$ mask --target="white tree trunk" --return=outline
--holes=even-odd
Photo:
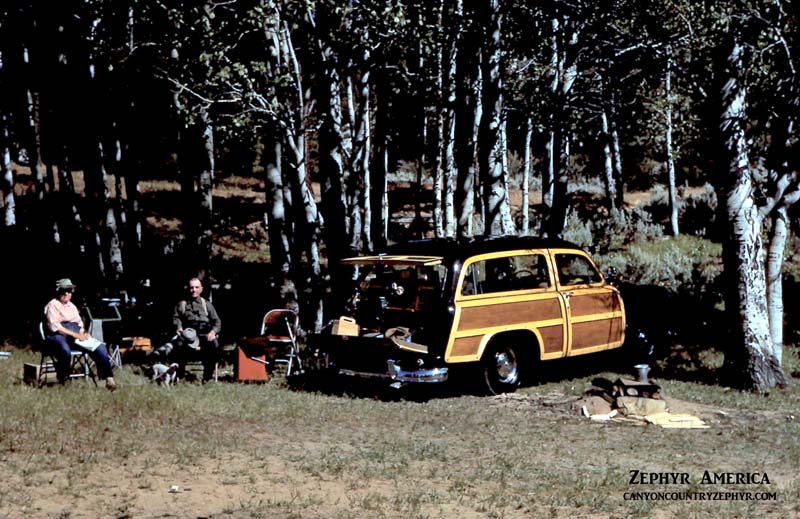
[[[321,270],[319,251],[319,232],[320,218],[314,197],[308,184],[306,152],[305,124],[305,99],[300,68],[291,38],[288,25],[285,21],[281,35],[282,39],[281,46],[286,58],[293,81],[294,92],[292,125],[287,134],[287,141],[291,151],[289,163],[293,170],[293,190],[297,203],[302,204],[303,225],[307,239],[306,243],[309,265],[314,276],[320,276]]]
[[[444,187],[443,200],[444,234],[448,237],[455,237],[457,224],[455,213],[455,194],[456,170],[455,152],[456,124],[457,76],[458,47],[462,36],[463,28],[463,0],[455,0],[453,10],[453,32],[450,38],[443,68],[445,81],[444,96],[444,129],[443,158],[443,179]]]
[[[40,116],[39,95],[37,90],[28,84],[26,92],[28,117],[29,133],[30,138],[28,147],[29,165],[34,177],[37,197],[40,202],[44,199],[45,191],[45,171],[44,164],[42,160]],[[23,47],[23,61],[28,77],[29,82],[38,75],[31,69],[30,58],[28,47]]]
[[[387,245],[389,212],[388,199],[389,147],[389,116],[392,101],[387,88],[381,88],[383,82],[379,80],[376,84],[375,94],[377,98],[375,113],[375,149],[370,171],[372,188],[371,195],[373,213],[378,218],[373,218],[372,233],[372,239],[375,251],[383,249]]]
[[[199,249],[207,258],[211,258],[213,235],[212,231],[213,217],[213,183],[215,164],[215,153],[213,125],[207,107],[203,107],[200,112],[200,119],[203,151],[201,161],[202,165],[198,177],[199,213],[197,235]]]
[[[610,211],[615,211],[617,198],[616,189],[616,181],[614,177],[613,158],[607,110],[604,108],[600,115],[601,119],[603,140],[604,144],[603,148],[604,154],[604,178],[606,186],[606,200]]]
[[[351,169],[353,177],[355,198],[352,209],[353,220],[358,220],[358,228],[354,228],[351,235],[354,251],[373,250],[371,234],[372,216],[370,198],[370,182],[369,169],[371,149],[370,94],[370,74],[369,70],[363,70],[359,82],[359,93],[358,112],[356,118],[356,131],[353,149],[354,153]]]
[[[502,161],[499,153],[501,146],[501,122],[503,101],[502,94],[502,81],[500,73],[502,26],[503,16],[499,0],[488,0],[485,4],[486,13],[483,18],[485,25],[485,39],[483,48],[484,58],[482,62],[483,70],[483,116],[481,122],[478,148],[480,173],[482,178],[483,198],[485,208],[484,225],[484,235],[503,235],[503,204],[507,202]]]
[[[674,160],[672,130],[672,106],[671,83],[671,70],[672,58],[671,49],[668,48],[665,71],[665,120],[666,124],[665,133],[665,148],[668,180],[669,207],[671,231],[673,236],[678,236],[680,233],[679,229],[678,212],[676,178]]]
[[[470,47],[470,53],[463,58],[461,67],[468,67],[469,72],[465,71],[460,74],[464,79],[458,82],[464,87],[464,95],[460,96],[463,100],[460,107],[459,113],[465,122],[472,124],[460,124],[456,126],[456,137],[459,142],[456,156],[458,172],[457,179],[456,202],[458,214],[457,235],[461,237],[468,237],[473,235],[473,215],[475,211],[475,200],[480,198],[475,194],[478,190],[477,174],[476,147],[482,113],[481,104],[481,69],[480,64],[473,64],[469,58],[473,56],[479,60],[480,53],[477,47]],[[475,45],[471,38],[465,38],[465,45]],[[469,78],[468,85],[461,82]]]
[[[616,96],[612,89],[611,98],[611,109],[609,114],[610,118],[611,134],[612,152],[614,168],[614,175],[617,185],[617,207],[622,206],[624,202],[624,186],[620,140],[617,121]]]
[[[502,167],[502,180],[504,193],[505,195],[501,203],[501,228],[503,234],[515,234],[516,230],[511,213],[508,181],[509,175],[507,141],[507,115],[504,110],[501,116],[500,139],[499,148],[500,160]]]
[[[527,117],[524,147],[524,155],[521,187],[522,195],[521,234],[526,235],[530,234],[529,214],[530,210],[530,198],[529,194],[530,186],[530,179],[532,166],[531,147],[533,128],[533,121],[531,117]]]
[[[444,70],[442,44],[436,43],[433,59],[434,67],[434,88],[433,97],[434,101],[433,114],[434,128],[433,141],[430,145],[432,163],[431,167],[433,180],[433,191],[434,201],[432,211],[433,215],[434,235],[438,238],[444,237],[445,233],[444,212],[444,202],[443,198],[444,192],[444,169],[443,165],[445,130]],[[444,0],[439,0],[437,7],[437,26],[441,28],[444,6]]]
[[[0,184],[1,190],[3,194],[4,212],[4,223],[6,227],[14,227],[16,224],[16,213],[13,172],[11,168],[11,158],[9,146],[9,139],[8,122],[5,113],[0,113],[0,173],[2,173],[2,184]],[[1,56],[0,63],[2,63]]]
[[[723,141],[723,150],[727,159],[725,199],[730,236],[725,245],[725,267],[737,287],[731,293],[726,305],[730,313],[736,316],[733,332],[733,341],[726,355],[726,366],[731,374],[740,374],[742,378],[736,381],[741,386],[763,392],[779,384],[789,382],[781,367],[781,358],[777,356],[770,334],[766,293],[767,287],[762,243],[761,239],[762,221],[753,198],[753,181],[748,158],[745,130],[746,89],[744,81],[743,45],[734,39],[731,46],[723,76],[725,82],[722,88],[722,114],[720,130]]]
[[[551,62],[554,66],[554,76],[551,85],[552,104],[551,121],[551,135],[549,151],[549,159],[552,163],[548,176],[543,183],[543,195],[545,206],[549,209],[542,223],[542,235],[551,238],[560,237],[566,224],[567,213],[569,208],[568,191],[568,178],[570,137],[566,129],[568,96],[578,75],[576,49],[579,39],[579,32],[565,15],[561,19],[556,16],[551,22],[553,35],[551,55]]]
[[[552,209],[554,184],[556,173],[556,167],[558,159],[557,130],[558,123],[556,115],[558,111],[556,103],[563,65],[560,55],[559,37],[561,32],[560,19],[555,15],[551,20],[550,65],[551,80],[550,85],[550,94],[552,102],[549,117],[549,138],[546,146],[547,160],[547,166],[543,172],[542,187],[542,203],[548,212]]]
[[[289,252],[290,245],[286,230],[286,212],[283,195],[284,191],[283,180],[281,171],[282,147],[279,139],[275,139],[272,143],[268,142],[265,146],[263,160],[265,175],[265,186],[268,209],[266,213],[266,219],[269,242],[271,264],[276,274],[289,275],[291,266]]]
[[[772,213],[771,228],[768,245],[766,268],[766,278],[767,286],[766,293],[768,310],[770,334],[776,358],[782,359],[784,340],[784,310],[782,284],[782,273],[784,249],[788,236],[788,215],[786,206],[780,206]]]

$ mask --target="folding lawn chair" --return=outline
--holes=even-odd
[[[36,383],[38,387],[42,387],[48,382],[48,374],[55,376],[55,357],[47,342],[45,333],[44,322],[39,322],[39,333],[41,341],[41,358],[36,376],[37,378]],[[78,350],[71,350],[69,380],[80,378],[87,379],[91,378],[92,382],[97,386],[97,378],[94,369],[94,363],[86,352]]]
[[[286,378],[302,373],[302,365],[297,344],[298,315],[293,311],[286,309],[274,309],[267,312],[263,318],[260,335],[264,337],[269,341],[270,345],[281,346],[284,354],[275,356],[274,363],[287,364]]]

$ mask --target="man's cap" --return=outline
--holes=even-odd
[[[67,290],[71,290],[76,287],[69,278],[64,278],[56,281],[56,287],[55,287],[57,291]]]
[[[196,350],[199,346],[199,338],[197,333],[195,329],[191,328],[186,328],[182,330],[179,338],[186,344],[192,348]]]

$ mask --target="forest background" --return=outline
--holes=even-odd
[[[240,0],[201,2],[75,0],[51,3],[15,0],[0,6],[0,140],[4,262],[3,337],[24,345],[56,278],[73,277],[86,300],[122,293],[157,302],[150,313],[166,315],[187,277],[204,272],[232,336],[246,333],[269,306],[299,307],[307,330],[322,327],[326,301],[337,289],[336,263],[343,257],[378,250],[387,243],[413,238],[521,234],[563,237],[584,246],[646,296],[651,320],[671,323],[656,329],[656,340],[724,343],[725,360],[720,373],[728,384],[761,391],[792,382],[782,363],[798,336],[783,310],[792,311],[796,289],[794,266],[797,198],[798,33],[797,5],[788,1],[551,1],[534,3],[506,1],[300,1]]]

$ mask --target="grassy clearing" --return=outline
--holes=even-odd
[[[496,399],[442,394],[422,402],[293,392],[274,385],[213,384],[205,386],[182,384],[170,390],[146,384],[128,368],[119,375],[122,387],[115,395],[81,382],[62,388],[33,389],[14,382],[23,361],[35,360],[32,354],[16,351],[12,360],[0,363],[0,476],[10,484],[0,496],[0,516],[74,517],[121,516],[304,517],[337,518],[360,517],[797,517],[800,513],[800,479],[795,473],[800,454],[800,385],[763,397],[689,382],[665,381],[665,390],[674,403],[704,417],[714,427],[706,431],[666,430],[622,424],[594,424],[574,416],[567,401],[583,392],[593,375],[571,377],[568,368],[560,379],[520,390],[521,399]],[[658,485],[633,488],[628,484],[628,470],[689,472],[696,479],[705,471],[767,472],[773,483],[764,489],[777,492],[777,502],[625,502],[623,493],[633,490],[688,490],[682,487]],[[715,486],[698,490],[764,490],[756,486]],[[177,495],[166,492],[173,481],[190,489]]]

